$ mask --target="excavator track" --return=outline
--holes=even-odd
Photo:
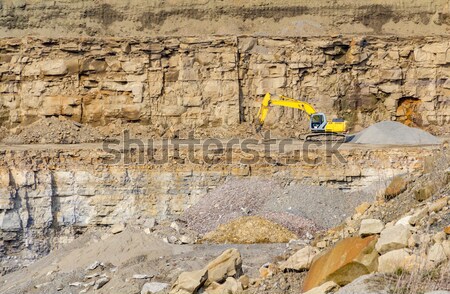
[[[321,133],[312,133],[305,136],[305,141],[316,142],[345,142],[346,138],[345,134],[336,133],[328,132],[325,132]]]

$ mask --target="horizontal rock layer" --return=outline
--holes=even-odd
[[[99,3],[80,0],[65,1],[27,0],[4,0],[0,6],[0,36],[20,36],[27,34],[46,36],[113,36],[117,37],[163,35],[170,35],[239,34],[249,34],[281,36],[311,36],[337,34],[365,34],[369,33],[410,36],[423,35],[448,35],[450,13],[447,0],[379,1],[362,0],[357,2],[349,0],[334,1],[256,0],[245,1],[195,0],[145,1],[144,0],[110,1]]]
[[[331,117],[339,116],[346,119],[351,129],[356,130],[382,120],[396,120],[431,130],[438,134],[450,132],[450,70],[450,46],[447,38],[435,37],[401,39],[388,37],[349,38],[345,37],[305,38],[227,37],[205,37],[201,38],[182,37],[176,38],[112,39],[87,38],[71,39],[25,38],[0,40],[0,123],[9,128],[30,123],[42,117],[63,116],[82,123],[104,126],[118,121],[140,123],[153,129],[172,132],[195,129],[207,135],[220,133],[224,137],[236,136],[236,125],[250,126],[254,123],[261,99],[266,92],[281,94],[310,102],[320,111]],[[267,120],[267,126],[279,134],[294,136],[306,132],[307,118],[301,111],[274,107]]]

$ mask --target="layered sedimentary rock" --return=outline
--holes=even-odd
[[[424,35],[441,35],[449,33],[449,8],[447,0],[379,1],[363,0],[355,2],[350,0],[332,1],[259,0],[239,1],[199,0],[179,0],[157,1],[131,0],[126,1],[110,0],[99,3],[80,0],[64,1],[32,0],[3,0],[0,6],[0,36],[20,36],[27,34],[46,36],[64,35],[77,36],[117,36],[121,37],[159,35],[192,35],[215,34],[293,36],[311,36],[335,34],[356,34],[365,33],[409,36]]]
[[[209,37],[197,38],[184,37],[178,38],[122,39],[37,39],[33,38],[5,39],[0,40],[0,123],[8,128],[29,123],[42,117],[63,116],[79,122],[94,125],[106,125],[118,121],[145,124],[161,133],[196,129],[205,134],[220,134],[225,138],[236,134],[236,126],[251,126],[254,122],[262,96],[267,92],[282,94],[310,102],[320,111],[332,117],[341,116],[347,120],[350,128],[357,130],[378,121],[392,119],[431,130],[437,133],[449,132],[450,123],[450,73],[447,66],[450,62],[449,42],[446,38],[436,37],[405,39],[382,37],[277,38],[255,37]],[[306,131],[307,125],[305,115],[299,111],[274,107],[266,123],[273,129],[286,135],[295,135]]]
[[[77,146],[62,148],[49,145],[32,147],[4,147],[0,154],[0,226],[2,255],[13,256],[20,251],[20,261],[31,260],[55,246],[72,240],[76,234],[97,226],[107,226],[124,222],[137,226],[144,225],[148,218],[163,219],[169,215],[176,215],[230,177],[268,176],[278,178],[288,182],[308,179],[313,182],[349,189],[358,189],[372,184],[381,183],[395,174],[421,174],[430,170],[430,161],[441,156],[441,151],[436,147],[399,149],[393,148],[370,149],[362,148],[357,149],[342,147],[338,150],[327,150],[323,148],[310,149],[293,145],[285,151],[273,151],[269,155],[260,145],[252,151],[235,146],[229,154],[226,147],[212,150],[205,156],[203,147],[197,146],[195,154],[189,153],[188,148],[170,149],[165,160],[161,154],[163,148],[157,148],[158,154],[153,157],[148,155],[147,150],[129,151],[122,153],[109,152],[100,145]],[[121,160],[113,163],[114,156],[119,156]],[[257,156],[258,161],[250,161]]]

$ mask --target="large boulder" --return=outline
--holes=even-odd
[[[290,257],[284,262],[280,264],[280,269],[284,271],[287,270],[301,271],[309,269],[312,262],[313,258],[317,255],[318,251],[315,247],[307,246],[298,251]]]
[[[409,228],[401,224],[400,224],[387,228],[382,231],[379,239],[376,245],[376,250],[382,254],[386,253],[386,252],[407,247],[408,243],[408,239],[410,238],[411,234]]]
[[[398,249],[396,250],[390,251],[383,255],[379,257],[379,261],[378,270],[381,273],[393,273],[400,269],[402,270],[411,271],[417,266],[424,262],[417,256],[413,254],[409,254],[406,249]]]
[[[207,270],[205,269],[189,272],[185,272],[181,273],[175,283],[173,284],[169,293],[172,294],[189,294],[196,293],[199,288],[201,288],[207,279]]]
[[[221,283],[225,281],[228,277],[239,278],[242,274],[242,261],[240,253],[237,249],[227,249],[218,257],[209,263],[206,267],[208,274],[207,280],[205,284],[207,286],[214,282]]]
[[[303,286],[303,291],[305,292],[328,281],[333,281],[339,285],[345,285],[349,283],[360,276],[368,274],[376,270],[378,266],[378,253],[375,249],[375,245],[377,241],[377,236],[373,235],[365,238],[353,237],[345,239],[339,242],[332,248],[315,258],[305,279]]]
[[[361,223],[359,233],[362,237],[370,235],[379,234],[384,228],[384,224],[381,220],[375,219],[365,219],[361,221]]]

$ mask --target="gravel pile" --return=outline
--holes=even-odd
[[[354,208],[363,202],[374,200],[374,193],[346,193],[339,190],[320,186],[313,186],[302,183],[293,184],[283,187],[277,181],[258,178],[249,178],[247,179],[230,179],[206,195],[195,205],[186,210],[184,214],[188,227],[202,234],[215,230],[219,225],[228,223],[237,218],[244,216],[261,216],[288,229],[301,237],[311,234],[320,229],[330,228],[339,224],[348,216],[353,214]]]
[[[70,144],[83,143],[98,142],[102,140],[103,138],[94,128],[65,119],[61,120],[55,117],[42,119],[20,129],[14,134],[6,136],[2,141],[3,143],[12,144]]]
[[[375,144],[398,145],[433,145],[441,143],[439,139],[427,132],[416,128],[412,128],[400,123],[392,121],[384,121],[375,124],[354,135],[349,138],[348,142],[363,144]]]
[[[321,228],[331,228],[341,223],[347,217],[353,215],[355,207],[364,202],[371,202],[375,200],[374,193],[369,193],[361,191],[355,192],[344,192],[340,190],[326,187],[309,185],[306,183],[293,183],[290,185],[286,186],[282,192],[274,195],[266,202],[262,208],[264,210],[270,210],[276,212],[288,212],[291,214],[301,216],[311,220],[315,225]]]

